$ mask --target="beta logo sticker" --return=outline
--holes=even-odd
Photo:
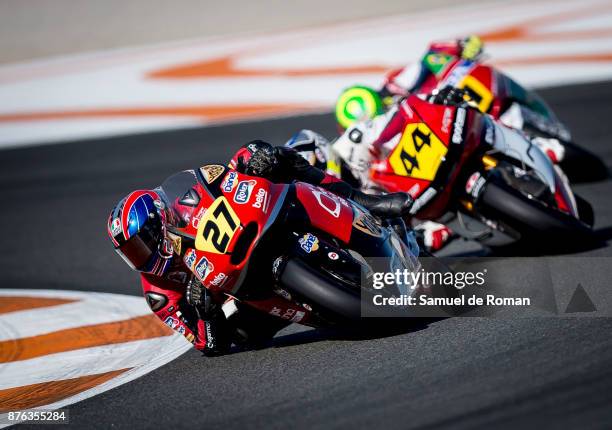
[[[302,237],[299,241],[301,247],[306,253],[310,253],[319,249],[319,242],[318,238],[310,233],[308,233]]]
[[[226,176],[223,181],[221,185],[221,189],[222,188],[224,192],[229,193],[233,191],[237,184],[237,178],[238,174],[234,171],[230,171]]]
[[[267,204],[268,194],[263,188],[259,188],[255,196],[255,201],[252,205],[253,208],[262,209],[265,214],[267,211]]]
[[[190,269],[192,269],[195,263],[196,259],[196,255],[195,250],[191,249],[185,254],[184,258],[184,262],[186,266]]]
[[[204,281],[208,275],[208,274],[214,270],[214,266],[209,261],[206,257],[202,257],[199,261],[195,267],[195,272],[200,281]]]
[[[221,272],[214,276],[214,277],[210,283],[210,285],[218,287],[222,285],[226,281],[227,277],[227,275],[226,274]]]
[[[256,182],[255,180],[250,180],[248,181],[242,181],[238,183],[238,186],[234,195],[234,202],[240,204],[244,204],[249,201]]]
[[[434,178],[448,150],[448,149],[436,135],[431,130],[425,123],[412,123],[407,125],[398,144],[389,158],[389,162],[393,170],[397,175],[410,177],[423,180],[432,181]]]

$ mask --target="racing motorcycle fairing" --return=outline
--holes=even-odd
[[[366,260],[372,257],[384,257],[393,266],[415,269],[418,265],[417,255],[403,244],[393,229],[371,216],[365,208],[316,186],[297,182],[293,184],[275,184],[263,178],[249,176],[219,165],[179,173],[160,186],[165,201],[183,221],[173,233],[181,236],[183,261],[196,278],[207,288],[236,298],[243,304],[288,321],[317,326],[318,321],[309,307],[286,290],[278,287],[276,278],[284,270],[283,265],[286,260],[302,261],[324,276],[359,295],[361,279],[373,270]]]
[[[560,170],[538,146],[533,144],[520,132],[506,127],[474,109],[439,105],[428,103],[415,96],[411,96],[400,103],[408,105],[412,116],[405,117],[407,124],[402,132],[371,165],[370,177],[373,182],[387,191],[402,191],[410,193],[416,201],[410,212],[426,219],[437,219],[447,212],[454,196],[475,202],[482,190],[492,167],[484,164],[481,158],[501,157],[513,164],[520,176],[528,170],[537,176],[538,180],[547,186],[554,199],[553,204],[560,210],[574,216],[578,216],[575,200],[568,181]],[[408,111],[405,107],[399,111]]]
[[[556,116],[550,107],[535,93],[526,89],[511,78],[493,67],[489,65],[466,60],[457,57],[446,61],[445,66],[436,73],[430,74],[417,91],[418,94],[429,94],[433,91],[441,89],[447,86],[451,86],[465,90],[481,112],[489,114],[510,126],[515,124],[506,123],[503,115],[511,106],[516,105],[520,112],[522,127],[531,128],[552,137],[568,142],[572,140],[571,134],[567,128]]]
[[[373,182],[389,192],[406,191],[416,200],[410,213],[416,213],[433,219],[443,215],[446,210],[451,196],[450,191],[461,171],[462,166],[479,146],[483,127],[481,116],[476,112],[460,107],[439,105],[428,103],[415,96],[411,96],[401,103],[408,106],[413,116],[407,116],[407,124],[401,134],[371,166],[370,177]]]
[[[312,226],[329,234],[336,237],[346,243],[350,242],[352,228],[353,214],[353,210],[348,201],[337,195],[318,187],[313,186],[309,184],[299,182],[295,184],[295,189],[297,198],[303,205],[307,213]]]
[[[180,236],[183,242],[182,258],[185,264],[206,287],[231,291],[239,286],[240,276],[256,243],[274,221],[279,212],[287,192],[288,185],[272,183],[262,178],[243,175],[222,165],[214,165],[214,169],[209,166],[201,167],[197,173],[193,170],[179,173],[165,181],[161,188],[165,190],[169,200],[182,220],[178,228],[173,233]],[[178,193],[171,190],[188,190],[185,196],[173,197]],[[186,187],[188,177],[191,181],[191,188]],[[175,203],[191,203],[192,207]]]

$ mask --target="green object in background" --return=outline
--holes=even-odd
[[[348,128],[353,122],[366,119],[370,119],[384,112],[382,99],[377,92],[371,88],[364,86],[353,86],[344,90],[339,97],[336,106],[336,118],[340,126],[344,129]]]
[[[445,54],[435,53],[429,53],[423,58],[423,62],[430,71],[436,75],[440,72],[449,61],[453,59],[453,56]]]

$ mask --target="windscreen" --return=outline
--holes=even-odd
[[[156,191],[160,194],[168,210],[168,216],[171,217],[170,222],[177,227],[182,228],[188,224],[193,214],[194,209],[197,207],[200,201],[200,196],[197,190],[199,186],[195,172],[192,170],[186,170],[175,174],[166,179]]]

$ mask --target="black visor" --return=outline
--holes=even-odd
[[[134,269],[140,271],[147,269],[147,266],[151,264],[151,257],[157,254],[160,242],[161,230],[159,224],[150,222],[141,228],[139,232],[126,241],[123,245],[116,249],[117,253]]]

